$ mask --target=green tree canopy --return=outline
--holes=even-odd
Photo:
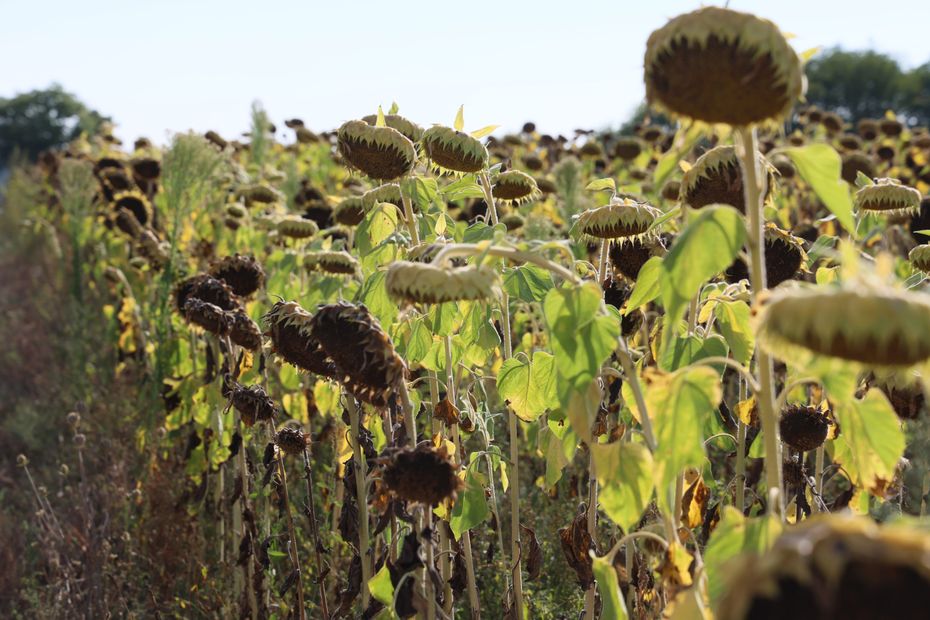
[[[807,98],[809,102],[824,109],[838,112],[848,120],[855,122],[863,118],[881,118],[888,109],[901,111],[907,97],[904,87],[904,74],[896,61],[888,56],[873,51],[851,52],[835,49],[813,59],[806,67],[808,82]]]
[[[63,146],[83,133],[95,134],[102,122],[110,119],[89,108],[57,84],[52,84],[49,88],[18,94],[8,99],[0,97],[0,168],[17,151],[32,160],[44,150]]]

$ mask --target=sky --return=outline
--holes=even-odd
[[[700,7],[695,1],[561,0],[372,1],[364,0],[243,1],[239,0],[0,0],[0,98],[57,83],[117,122],[117,135],[129,143],[141,135],[163,144],[173,131],[213,129],[230,139],[249,128],[251,102],[259,100],[283,133],[283,119],[299,116],[312,130],[327,130],[397,101],[401,114],[421,124],[452,123],[458,106],[464,104],[467,131],[496,123],[502,131],[518,129],[532,119],[543,133],[567,133],[577,127],[596,128],[621,125],[643,98],[642,61],[647,36],[673,16]],[[930,1],[898,0],[892,6],[872,1],[781,0],[777,1],[731,0],[730,8],[754,13],[777,23],[798,51],[839,46],[850,50],[873,49],[889,54],[907,68],[930,62]]]

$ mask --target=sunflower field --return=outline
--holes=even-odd
[[[394,104],[321,133],[294,117],[278,128],[259,105],[245,139],[182,132],[163,148],[144,139],[123,146],[109,128],[13,170],[0,209],[1,407],[0,611],[13,618],[475,619],[924,618],[930,611],[930,430],[925,403],[930,357],[930,131],[889,113],[851,126],[839,115],[804,104],[805,61],[773,23],[748,14],[709,6],[673,19],[650,35],[643,61],[650,116],[632,136],[587,131],[552,137],[528,123],[514,135],[470,125],[463,109],[449,111],[450,125],[420,126]]]

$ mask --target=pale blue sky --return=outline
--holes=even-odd
[[[429,1],[307,0],[302,2],[219,0],[0,0],[0,97],[57,82],[119,123],[118,135],[129,141],[142,134],[163,143],[169,131],[214,129],[229,138],[248,128],[250,103],[258,98],[280,126],[283,118],[300,117],[313,129],[327,129],[397,100],[403,114],[424,125],[436,122],[451,123],[458,105],[465,104],[467,129],[495,123],[512,130],[533,119],[543,132],[567,132],[576,127],[597,128],[622,122],[643,96],[642,57],[647,36],[670,17],[700,6],[694,1],[627,2],[600,0],[517,1],[461,0],[457,2]],[[847,49],[873,48],[891,55],[908,68],[930,60],[930,2],[913,0],[895,2],[796,0],[763,1],[733,0],[729,7],[765,16],[796,37],[791,43],[799,50],[840,45]]]

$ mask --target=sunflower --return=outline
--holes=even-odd
[[[661,213],[658,209],[642,202],[629,198],[614,196],[608,205],[588,209],[580,214],[576,220],[573,228],[587,239],[593,241],[599,241],[605,239],[617,240],[621,243],[628,242],[638,239],[642,240],[649,235],[649,229],[652,224]]]
[[[698,209],[711,204],[728,204],[745,213],[745,199],[742,174],[739,159],[734,146],[719,146],[708,151],[696,160],[694,164],[683,176],[680,187],[680,201],[692,208]],[[756,154],[767,173],[766,196],[771,192],[775,179],[772,165],[760,154]]]
[[[919,191],[913,188],[902,185],[898,179],[882,178],[877,180],[874,184],[864,186],[856,193],[855,200],[856,207],[860,210],[892,215],[914,215],[920,210],[921,196]]]
[[[315,251],[306,253],[304,257],[304,264],[307,268],[331,274],[354,275],[360,273],[360,267],[358,262],[350,253],[343,251]]]
[[[787,445],[800,452],[815,450],[825,442],[830,427],[829,413],[813,406],[791,405],[784,410],[779,421],[780,436]]]
[[[485,300],[500,294],[500,282],[497,272],[490,268],[470,266],[454,268],[447,268],[428,263],[399,261],[392,264],[388,269],[385,283],[388,294],[395,300],[410,303],[430,304],[470,300]]]
[[[373,126],[362,120],[354,120],[343,124],[337,132],[339,152],[349,166],[375,180],[388,181],[402,177],[410,173],[416,161],[416,153],[413,142],[399,131],[388,126],[381,127]]]
[[[420,142],[423,152],[437,171],[441,173],[458,174],[474,173],[482,170],[488,166],[489,155],[486,147],[477,139],[463,132],[444,126],[436,125],[423,132]]]
[[[312,316],[297,303],[279,301],[272,308],[262,319],[268,330],[266,334],[270,337],[272,351],[283,360],[301,369],[324,377],[335,378],[339,372],[335,364],[321,347],[319,342],[313,337],[310,325]]]
[[[237,253],[213,262],[209,270],[210,275],[225,282],[230,287],[234,294],[240,297],[247,297],[261,288],[264,284],[265,274],[261,264],[252,256]]]
[[[390,460],[384,467],[382,478],[390,492],[401,500],[435,506],[448,499],[454,499],[463,483],[457,474],[458,469],[443,448],[437,449],[427,442],[422,442],[414,448],[405,448],[398,451],[391,456]]]
[[[498,176],[492,188],[492,195],[500,202],[506,204],[521,204],[532,200],[540,194],[535,179],[522,171],[511,170],[502,173]]]

